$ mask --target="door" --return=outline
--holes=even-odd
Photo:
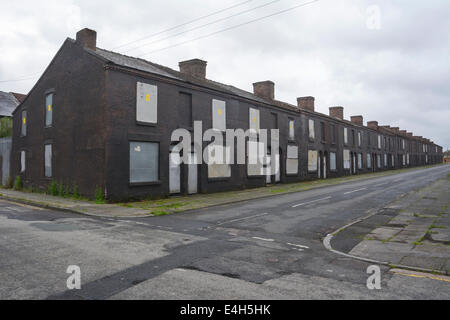
[[[321,163],[322,153],[320,152],[317,158],[317,169],[318,177],[320,180],[321,176]]]
[[[275,183],[277,183],[281,181],[281,175],[280,158],[280,154],[276,154],[275,157]]]
[[[188,169],[188,194],[194,194],[198,193],[198,166],[196,163],[196,154],[191,152],[189,164],[187,165]]]
[[[170,194],[176,194],[181,192],[181,159],[179,151],[173,147],[171,147],[171,150],[169,156],[169,190]]]

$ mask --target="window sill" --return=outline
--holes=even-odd
[[[294,173],[288,174],[286,172],[286,177],[297,177],[299,176],[298,172],[297,174],[292,174]]]
[[[223,182],[231,180],[231,177],[219,177],[217,178],[208,178],[208,183],[221,182]]]
[[[136,124],[141,126],[156,127],[157,125],[157,123],[153,123],[138,121],[136,121]]]
[[[162,183],[159,179],[158,181],[150,182],[142,182],[134,183],[130,182],[129,185],[130,187],[134,187],[149,186],[160,185]]]

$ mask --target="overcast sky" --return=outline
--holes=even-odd
[[[77,30],[88,26],[98,32],[98,47],[140,57],[177,69],[179,61],[198,57],[208,61],[207,78],[252,91],[252,82],[267,80],[275,81],[275,95],[277,99],[295,104],[298,96],[315,96],[316,110],[328,114],[329,106],[344,105],[344,118],[349,119],[351,115],[363,115],[365,121],[377,120],[381,125],[388,124],[427,137],[445,148],[450,147],[450,33],[450,0],[418,0],[376,1],[354,0],[321,0],[281,14],[178,46],[174,45],[253,20],[304,3],[309,0],[225,0],[219,1],[191,0],[137,1],[76,0],[31,1],[15,0],[2,3],[0,13],[0,90],[28,93],[65,39],[69,37],[74,38]],[[232,6],[233,8],[172,30],[128,45],[123,45]],[[270,3],[258,9],[249,10]]]

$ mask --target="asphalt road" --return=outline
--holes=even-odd
[[[402,195],[425,186],[450,172],[450,165],[431,168],[300,192],[160,217],[118,219],[98,218],[31,207],[0,200],[0,299],[259,299],[450,299],[450,282],[393,274],[381,265],[381,290],[369,290],[366,285],[368,263],[341,256],[327,250],[321,241],[327,234],[367,214],[369,210],[381,209]],[[78,265],[81,271],[81,290],[67,290],[66,281],[69,276],[66,272],[69,265]]]

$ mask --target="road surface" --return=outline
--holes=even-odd
[[[267,198],[159,217],[119,219],[91,217],[22,205],[0,200],[0,299],[247,299],[450,299],[450,282],[392,274],[387,267],[381,266],[381,290],[369,290],[366,285],[368,263],[341,256],[326,249],[321,241],[327,234],[367,214],[369,210],[381,209],[402,195],[425,186],[450,172],[450,165],[431,168]],[[67,289],[67,267],[77,265],[81,272],[81,290]]]

